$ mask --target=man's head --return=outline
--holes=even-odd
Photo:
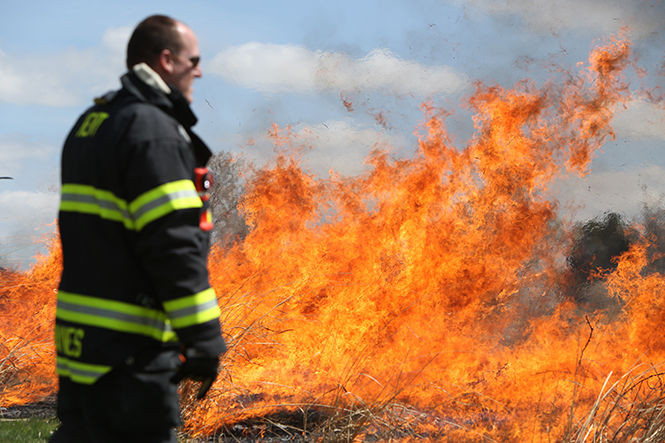
[[[153,15],[143,20],[135,29],[129,41],[127,49],[127,68],[130,69],[136,64],[144,62],[160,75],[166,83],[177,88],[191,104],[193,97],[193,80],[203,75],[198,63],[200,56],[197,39],[193,31],[183,23],[169,17],[161,15]]]

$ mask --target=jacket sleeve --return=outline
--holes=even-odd
[[[194,159],[189,146],[185,140],[173,136],[139,142],[131,147],[124,184],[129,196],[128,210],[133,221],[136,238],[136,253],[152,290],[161,303],[182,343],[186,346],[210,356],[216,356],[224,352],[226,347],[221,335],[219,320],[220,313],[215,292],[208,282],[207,260],[209,235],[199,228],[199,219],[202,203],[193,183]]]

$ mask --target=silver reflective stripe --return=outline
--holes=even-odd
[[[56,371],[61,377],[66,377],[77,383],[88,384],[93,384],[102,376],[107,373],[112,369],[111,366],[95,364],[85,363],[68,359],[59,355],[56,357],[57,361]]]
[[[57,369],[60,371],[70,375],[72,379],[73,378],[86,378],[95,379],[95,380],[105,373],[91,370],[88,370],[69,364],[69,362],[61,360],[57,362]]]
[[[198,193],[194,190],[183,190],[179,191],[171,192],[155,200],[150,201],[142,206],[133,213],[134,220],[138,220],[141,216],[151,210],[169,202],[179,199],[184,198],[198,197]]]
[[[131,220],[131,218],[130,214],[128,210],[122,208],[114,202],[112,201],[105,200],[101,200],[97,202],[99,206],[106,209],[120,212],[122,214],[123,218]]]
[[[84,203],[93,204],[105,209],[119,212],[122,214],[123,218],[131,220],[131,216],[128,210],[123,208],[117,203],[113,201],[109,200],[103,200],[97,199],[94,195],[90,195],[70,193],[62,193],[62,201]]]
[[[213,308],[217,306],[217,299],[213,298],[207,302],[184,308],[178,309],[173,311],[169,311],[169,316],[172,321],[177,319],[208,310]]]
[[[72,193],[62,193],[62,200],[69,201],[73,201],[85,203],[89,203],[96,204],[98,200],[92,195],[78,194]]]
[[[132,323],[157,329],[162,331],[169,332],[173,331],[171,324],[159,319],[140,316],[130,314],[101,308],[70,303],[59,299],[57,302],[57,310],[61,309],[82,314],[88,314]]]

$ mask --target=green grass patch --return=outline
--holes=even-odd
[[[59,423],[56,418],[45,419],[39,418],[29,418],[25,419],[0,419],[0,442],[7,443],[21,443],[46,442]]]

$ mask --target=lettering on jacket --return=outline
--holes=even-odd
[[[109,116],[109,114],[105,112],[93,112],[88,114],[79,128],[75,134],[76,137],[91,137],[95,135],[101,125]]]
[[[85,334],[83,329],[59,325],[56,324],[55,329],[55,336],[56,348],[58,352],[67,356],[76,358],[80,357],[82,350],[82,341]]]

